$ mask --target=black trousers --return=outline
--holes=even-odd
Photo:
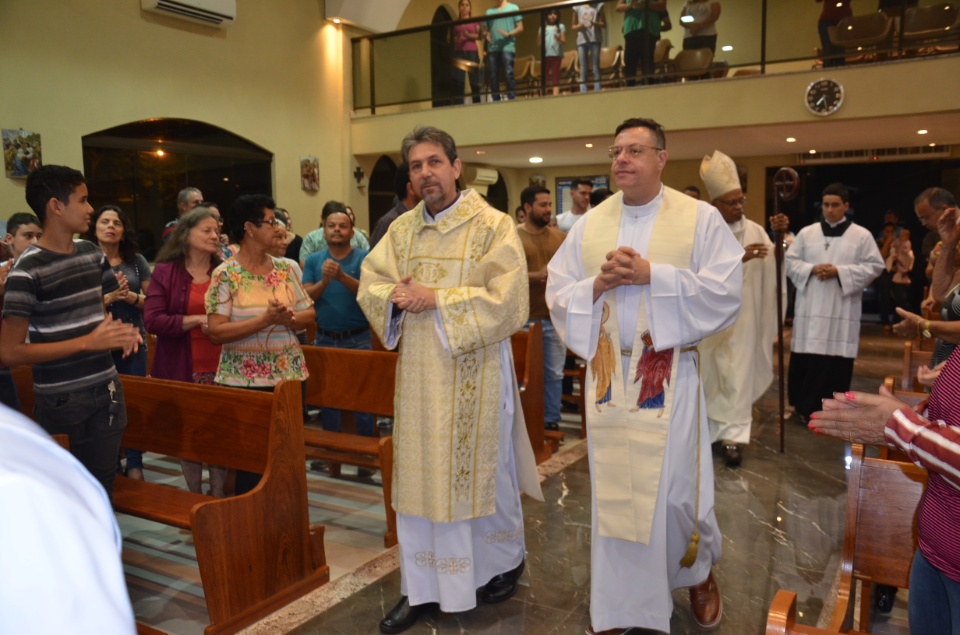
[[[844,392],[849,390],[852,377],[854,362],[853,358],[794,352],[790,357],[788,383],[788,396],[789,402],[799,414],[806,416],[821,409],[821,400],[833,396],[833,392]]]

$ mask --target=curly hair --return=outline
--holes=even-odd
[[[116,213],[123,227],[123,234],[120,241],[119,248],[119,252],[121,259],[125,262],[133,261],[140,250],[135,237],[135,231],[126,215],[121,208],[115,205],[106,205],[97,209],[92,216],[89,227],[83,238],[99,245],[96,233],[96,227],[99,219],[106,211],[112,211]]]

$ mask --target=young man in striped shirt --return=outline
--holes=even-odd
[[[26,249],[8,275],[3,310],[3,327],[0,336],[0,356],[6,365],[32,365],[36,398],[34,418],[49,434],[68,434],[71,451],[111,495],[118,452],[126,418],[122,389],[109,351],[121,348],[125,354],[133,353],[142,342],[136,327],[104,316],[103,293],[118,288],[115,278],[103,275],[110,267],[103,253],[93,243],[73,239],[74,234],[87,231],[93,209],[87,201],[87,188],[82,173],[64,166],[46,165],[34,171],[27,179],[26,200],[44,226],[40,242]]]

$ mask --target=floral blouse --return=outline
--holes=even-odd
[[[231,322],[255,318],[265,313],[270,299],[276,298],[297,311],[309,308],[313,303],[287,262],[282,259],[273,258],[274,269],[266,276],[254,276],[233,259],[224,262],[213,271],[209,288],[205,300],[207,314],[227,315]],[[308,374],[300,345],[293,331],[283,325],[273,325],[240,340],[223,345],[215,381],[221,384],[242,387],[271,387],[283,380],[304,380]]]

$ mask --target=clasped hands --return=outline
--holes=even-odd
[[[278,298],[271,298],[268,302],[267,310],[264,315],[268,325],[280,325],[288,327],[292,327],[295,317],[294,309],[283,304]]]
[[[815,265],[812,269],[811,274],[821,281],[838,277],[839,273],[836,267],[831,264],[826,263]]]
[[[415,314],[437,308],[436,292],[413,280],[412,276],[406,276],[398,282],[389,300],[398,308]]]
[[[644,285],[650,283],[650,263],[631,247],[627,246],[621,246],[606,255],[606,261],[600,267],[600,274],[596,276],[594,283],[594,300],[596,301],[602,293],[620,286],[631,285]]]

